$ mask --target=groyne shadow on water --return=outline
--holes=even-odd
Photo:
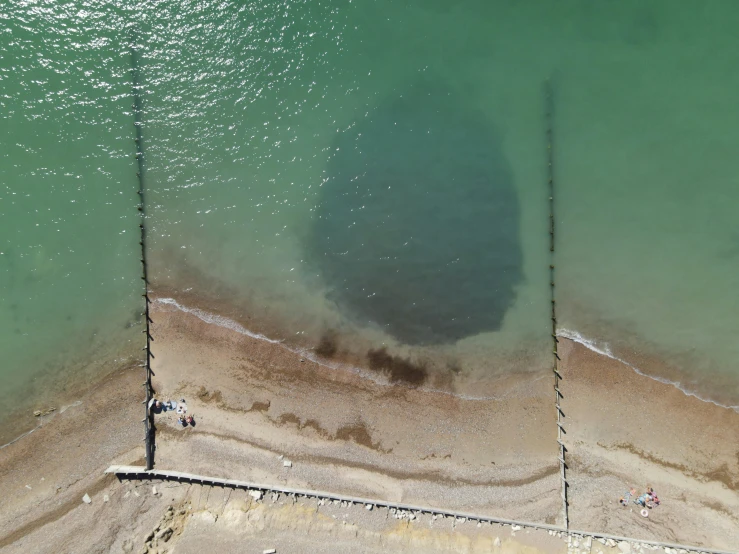
[[[516,296],[516,288],[522,279],[522,255],[519,234],[520,207],[512,173],[497,131],[485,115],[467,107],[465,99],[443,85],[423,80],[385,99],[351,129],[337,135],[306,247],[308,259],[322,277],[329,295],[345,316],[361,325],[377,325],[403,343],[418,345],[451,343],[470,335],[499,329]]]

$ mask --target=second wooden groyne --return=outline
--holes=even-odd
[[[596,532],[573,530],[561,526],[532,522],[514,520],[434,507],[424,506],[346,495],[324,491],[296,488],[278,485],[262,484],[247,481],[212,477],[170,470],[156,470],[148,471],[142,466],[111,465],[104,473],[116,475],[120,480],[157,480],[246,490],[255,493],[254,498],[259,500],[265,493],[276,493],[298,498],[307,498],[320,500],[345,502],[351,504],[398,510],[416,515],[428,515],[455,518],[461,522],[465,522],[511,526],[512,530],[523,529],[552,531],[564,537],[590,537],[596,540],[612,541],[612,544],[624,542],[651,547],[671,548],[676,550],[683,550],[693,553],[718,554],[739,554],[735,552],[680,544],[632,538]]]

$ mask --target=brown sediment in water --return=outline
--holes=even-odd
[[[333,330],[328,330],[322,335],[318,345],[314,348],[314,352],[320,357],[329,359],[334,357],[338,351],[338,344],[337,333]]]
[[[153,310],[157,350],[155,386],[164,397],[185,398],[198,423],[195,428],[177,429],[173,413],[157,416],[157,468],[334,491],[548,523],[561,522],[553,385],[546,375],[496,381],[500,390],[496,398],[473,400],[391,382],[381,384],[354,372],[328,368],[278,346],[205,323],[183,312]],[[739,500],[735,475],[739,474],[739,414],[687,396],[675,388],[642,376],[618,363],[561,338],[560,349],[569,500],[570,527],[728,549],[739,521]],[[68,523],[84,492],[94,491],[102,469],[110,463],[141,462],[141,374],[136,368],[120,372],[87,389],[81,406],[55,415],[39,431],[0,452],[0,493],[5,501],[0,520],[0,541],[36,535]],[[663,500],[647,520],[616,503],[625,488],[651,484]],[[59,494],[52,489],[58,481],[64,486]],[[278,455],[293,462],[284,467]]]
[[[185,394],[199,388],[196,377],[222,393],[219,405],[235,418],[225,422],[207,407],[208,429],[193,429],[191,434],[168,433],[161,447],[162,463],[201,472],[209,464],[202,454],[241,452],[258,479],[298,480],[316,488],[411,499],[420,504],[473,506],[476,511],[549,522],[561,519],[553,384],[548,375],[493,377],[495,396],[475,400],[425,389],[420,376],[404,382],[391,368],[423,373],[424,363],[375,348],[364,366],[368,375],[322,366],[278,346],[206,324],[187,314],[165,310],[154,317],[162,351],[157,378]],[[720,547],[726,540],[719,528],[735,521],[739,508],[733,476],[737,463],[736,448],[731,449],[734,412],[701,401],[564,339],[560,339],[564,421],[571,526],[666,540],[681,540]],[[650,516],[649,527],[613,508],[624,487],[643,482],[655,485],[664,503]],[[295,464],[289,471],[271,461],[281,453]],[[450,391],[466,373],[449,371]],[[185,358],[195,362],[186,374],[178,369]],[[241,474],[245,469],[236,462],[222,469]],[[201,352],[202,362],[187,357],[189,350]],[[373,373],[386,377],[383,383],[366,378]],[[185,468],[178,466],[185,450],[189,453]],[[678,437],[684,437],[690,446],[687,451]],[[693,514],[689,522],[679,514]],[[464,489],[466,500],[456,496]],[[700,454],[707,446],[710,456]]]
[[[226,448],[230,439],[256,456],[261,452],[282,452],[301,468],[309,467],[314,476],[300,479],[317,488],[368,493],[367,487],[379,486],[376,494],[405,494],[427,503],[437,499],[427,489],[432,486],[453,490],[447,502],[490,509],[500,501],[515,513],[541,520],[557,516],[559,503],[556,495],[546,493],[557,489],[558,473],[554,424],[542,425],[552,415],[554,406],[548,391],[550,384],[542,379],[513,379],[500,381],[501,399],[468,400],[452,394],[423,389],[429,374],[425,364],[380,348],[370,351],[362,374],[339,365],[326,367],[282,347],[203,322],[195,316],[155,305],[153,331],[159,345],[155,370],[157,386],[175,395],[196,396],[187,406],[200,415],[199,426],[186,432],[162,431],[167,438],[159,446],[160,463],[166,464],[182,458],[176,453],[190,437],[207,441],[209,448]],[[507,499],[517,487],[524,487],[535,502],[521,506]],[[193,468],[206,462],[196,449],[182,460]],[[358,483],[346,473],[359,471],[375,476]],[[269,469],[252,460],[249,464],[257,477]],[[326,482],[323,476],[328,467],[341,468]],[[472,487],[463,501],[462,490],[453,487]],[[200,386],[209,392],[199,401]],[[367,378],[373,374],[384,378],[378,381]],[[336,351],[334,361],[344,355]]]
[[[380,348],[367,350],[367,359],[371,370],[379,372],[387,376],[392,384],[400,382],[413,386],[418,386],[424,384],[428,378],[428,370],[425,363],[415,363],[408,359],[398,356],[388,354],[387,349],[384,347]]]

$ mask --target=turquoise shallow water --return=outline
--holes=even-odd
[[[611,348],[616,355],[651,365],[686,388],[739,404],[737,357],[739,238],[733,211],[739,197],[733,161],[739,111],[735,102],[739,8],[730,1],[678,6],[670,2],[427,2],[226,3],[161,1],[143,3],[15,4],[0,22],[0,99],[3,121],[0,131],[0,350],[5,356],[0,375],[10,392],[34,381],[42,391],[46,372],[62,366],[72,375],[80,361],[108,354],[111,344],[134,348],[139,306],[136,194],[127,25],[136,24],[140,41],[153,284],[161,293],[198,296],[200,307],[231,308],[228,314],[271,336],[313,344],[330,329],[347,349],[383,345],[403,354],[438,358],[477,379],[507,371],[541,371],[550,364],[548,251],[543,82],[551,78],[555,99],[557,309],[560,328]]]

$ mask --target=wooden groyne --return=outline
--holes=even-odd
[[[146,237],[145,180],[145,154],[143,136],[143,108],[142,95],[143,91],[141,81],[136,30],[130,26],[129,31],[132,90],[132,108],[134,117],[135,137],[135,155],[137,172],[139,203],[138,202],[141,256],[143,288],[145,327],[143,332],[146,336],[144,350],[146,354],[144,363],[142,365],[145,369],[145,398],[143,402],[145,409],[145,416],[143,420],[145,431],[145,447],[146,469],[153,469],[155,442],[155,430],[153,416],[149,408],[153,392],[151,381],[152,372],[151,367],[151,360],[154,356],[151,350],[151,343],[153,339],[150,330],[151,317],[149,312],[150,300],[148,293],[148,275]]]
[[[559,355],[558,350],[555,286],[555,265],[554,261],[555,245],[554,190],[554,135],[553,131],[554,117],[554,99],[551,81],[547,80],[544,85],[544,103],[545,125],[547,152],[547,181],[549,216],[549,233],[550,237],[549,246],[550,253],[549,262],[550,299],[551,303],[551,330],[553,358],[554,388],[558,446],[561,483],[562,508],[565,529],[569,526],[567,493],[566,466],[565,456],[566,450],[563,442],[564,424],[564,415],[560,407],[561,394],[559,385],[562,378],[558,370]]]
[[[212,477],[176,471],[162,470],[154,470],[148,471],[142,466],[111,465],[104,473],[116,475],[119,479],[138,480],[156,480],[245,490],[262,494],[255,497],[270,493],[284,494],[291,497],[344,502],[352,504],[399,510],[418,515],[431,515],[456,518],[465,522],[511,526],[517,526],[523,529],[536,529],[556,532],[563,536],[584,537],[636,544],[647,546],[679,549],[708,554],[738,554],[730,551],[619,536],[596,532],[575,530],[560,526],[540,523],[514,520],[440,508],[346,495],[324,491],[296,488],[278,485],[261,484],[247,481]]]

